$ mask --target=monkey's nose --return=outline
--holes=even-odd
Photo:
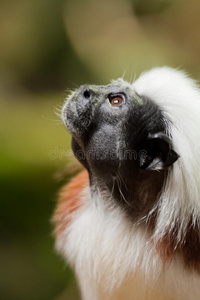
[[[90,99],[92,97],[93,93],[94,92],[90,89],[85,89],[83,92],[83,97],[86,99]]]
[[[79,118],[79,122],[80,122],[86,127],[91,120],[93,109],[94,111],[93,104],[94,92],[91,88],[90,86],[80,86],[78,95],[76,99],[76,107]]]
[[[78,90],[78,100],[80,101],[87,102],[87,100],[92,100],[95,95],[94,91],[93,90],[90,85],[81,85]]]

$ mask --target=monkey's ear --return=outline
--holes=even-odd
[[[141,169],[154,170],[160,170],[164,168],[166,168],[172,165],[179,157],[179,155],[173,150],[172,146],[172,142],[170,138],[165,134],[161,132],[153,134],[149,134],[147,138],[147,145],[148,143],[147,151],[144,151],[143,155],[140,156],[140,167]]]

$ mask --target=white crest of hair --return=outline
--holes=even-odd
[[[168,231],[173,229],[176,223],[180,228],[179,232],[180,238],[185,236],[187,226],[190,221],[194,224],[199,225],[200,209],[200,118],[200,90],[194,81],[187,76],[184,72],[166,67],[156,68],[142,74],[138,80],[132,85],[133,89],[140,95],[147,96],[159,106],[167,120],[170,120],[168,127],[169,134],[171,135],[174,149],[180,156],[171,169],[159,202],[159,215],[155,237],[159,239]]]

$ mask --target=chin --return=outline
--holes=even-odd
[[[145,72],[134,82],[130,83],[120,78],[106,85],[82,85],[68,97],[62,111],[62,121],[72,136],[72,148],[75,156],[86,169],[76,176],[61,190],[54,216],[56,248],[75,272],[83,300],[186,300],[200,300],[200,91],[196,83],[183,72],[166,67],[161,67]]]

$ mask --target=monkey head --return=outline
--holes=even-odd
[[[178,159],[178,155],[174,150],[170,135],[168,133],[168,121],[165,117],[161,109],[153,100],[146,96],[138,94],[130,84],[122,79],[118,79],[105,86],[85,85],[81,86],[74,92],[70,96],[63,108],[62,113],[62,120],[72,135],[72,148],[76,157],[85,167],[88,171],[90,176],[91,184],[107,190],[108,198],[112,194],[116,200],[126,206],[130,207],[139,215],[142,211],[146,213],[145,204],[146,200],[138,201],[138,194],[141,194],[140,187],[146,185],[151,189],[152,180],[157,181],[156,187],[152,199],[159,192],[168,168]]]

